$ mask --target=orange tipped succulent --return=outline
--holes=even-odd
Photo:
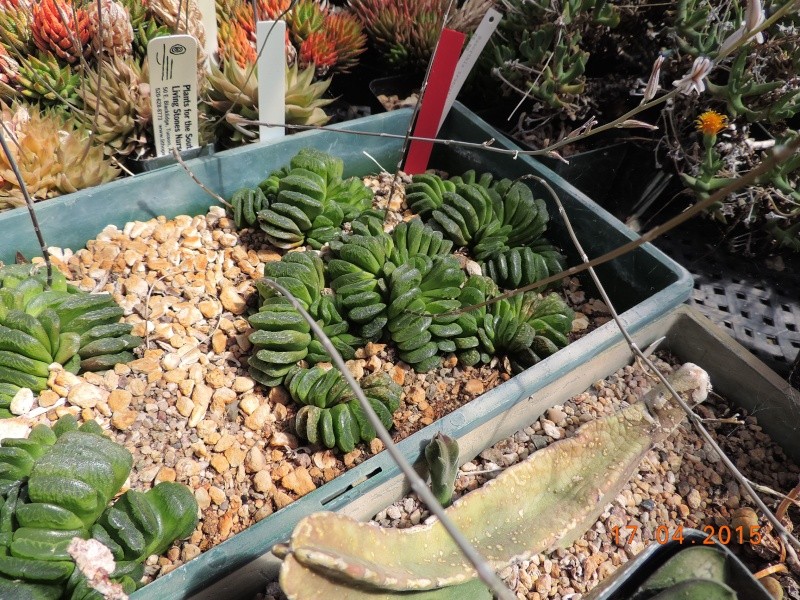
[[[299,61],[302,66],[315,65],[319,75],[323,75],[332,67],[337,63],[338,58],[335,45],[329,36],[323,30],[310,33],[307,38],[301,43],[299,53]]]
[[[250,39],[248,32],[235,22],[221,22],[218,31],[218,47],[220,57],[233,59],[243,68],[256,62],[257,54],[254,46]]]
[[[291,31],[292,38],[295,43],[301,44],[313,33],[322,31],[325,20],[329,12],[328,8],[313,0],[299,0],[290,12],[286,14],[285,18],[287,25],[287,29]]]
[[[340,12],[331,14],[326,18],[324,31],[333,43],[337,56],[336,70],[343,73],[350,71],[357,63],[358,56],[365,51],[367,38],[359,21],[355,16],[349,13]]]
[[[87,56],[91,50],[88,43],[91,37],[90,20],[86,11],[80,8],[75,8],[66,0],[43,0],[33,6],[33,20],[31,26],[33,40],[36,46],[44,52],[54,54],[61,59],[71,63],[78,61],[81,56]]]
[[[291,3],[291,0],[258,0],[257,4],[260,18],[268,20],[274,20],[288,9]]]

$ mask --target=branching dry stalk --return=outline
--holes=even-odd
[[[33,225],[34,231],[37,237],[45,264],[47,272],[46,286],[48,290],[52,283],[52,263],[51,263],[48,249],[39,225],[38,219],[34,207],[34,202],[30,195],[23,177],[16,161],[8,146],[4,132],[4,128],[0,128],[0,145],[7,158],[17,180]]]
[[[697,432],[714,452],[778,533],[780,538],[787,546],[789,557],[796,567],[800,567],[800,562],[795,550],[800,550],[800,542],[783,524],[760,497],[747,477],[741,473],[704,426],[702,420],[688,405],[650,358],[642,352],[625,327],[594,269],[587,266],[588,272],[598,290],[614,321],[634,355],[646,365],[669,391],[677,403],[684,411]],[[550,193],[564,222],[569,235],[585,266],[590,262],[573,228],[570,220],[559,197],[546,180],[536,176],[527,176],[523,178],[536,180]]]
[[[355,395],[362,409],[391,457],[406,477],[412,489],[440,521],[455,543],[474,567],[479,577],[500,600],[514,600],[515,596],[502,582],[491,568],[463,535],[453,524],[425,482],[408,462],[396,446],[339,353],[323,330],[294,296],[279,284],[265,277],[263,281],[271,288],[289,300],[293,306],[305,319],[325,349]]]
[[[203,184],[191,170],[187,164],[180,155],[176,147],[172,147],[172,153],[177,162],[181,165],[186,172],[197,185],[204,191],[213,198],[228,208],[232,208],[231,204],[218,194]]]

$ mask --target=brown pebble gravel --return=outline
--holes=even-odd
[[[42,419],[54,420],[66,413],[100,422],[135,457],[129,485],[143,491],[160,481],[178,481],[192,489],[200,507],[200,521],[193,534],[160,557],[149,558],[145,575],[150,579],[166,573],[384,449],[379,440],[361,445],[346,456],[315,447],[308,447],[294,435],[291,427],[295,409],[284,389],[266,390],[249,378],[245,362],[251,349],[246,311],[258,304],[254,281],[262,274],[265,262],[279,260],[282,252],[267,244],[258,231],[237,231],[221,207],[212,207],[207,214],[128,223],[121,229],[110,225],[78,252],[52,248],[53,262],[81,289],[111,293],[125,311],[125,319],[146,342],[134,361],[106,373],[76,377],[62,371],[52,373],[50,391],[42,394],[38,405],[50,409]],[[407,395],[395,415],[394,439],[400,440],[511,377],[498,360],[479,369],[459,367],[453,355],[431,374],[417,374],[396,358],[393,348],[384,344],[368,344],[348,366],[357,377],[383,370],[404,386]],[[392,177],[386,174],[364,180],[376,193],[374,207],[388,210],[387,228],[412,217],[404,203],[403,177],[394,186]],[[576,280],[569,280],[564,290],[567,300],[579,311],[573,338],[584,334],[605,321],[601,307],[585,300]],[[477,266],[464,258],[467,270]]]

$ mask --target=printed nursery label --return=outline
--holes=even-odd
[[[285,106],[286,66],[285,45],[286,25],[285,21],[259,21],[256,28],[258,57],[257,61],[258,77],[259,121],[272,124],[285,124]],[[259,129],[260,141],[275,140],[285,136],[285,129],[281,127],[270,127],[261,125]]]
[[[174,148],[181,152],[198,146],[197,77],[197,41],[192,36],[183,34],[155,38],[148,43],[149,73],[151,92],[151,103],[156,153],[158,157],[171,154]]]

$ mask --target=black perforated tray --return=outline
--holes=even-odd
[[[781,272],[767,268],[764,258],[746,258],[729,254],[718,245],[713,245],[707,231],[702,224],[686,225],[657,239],[654,244],[685,267],[694,276],[694,288],[689,303],[717,324],[726,328],[729,334],[781,375],[787,376],[800,350],[800,275],[796,262],[787,264]]]

